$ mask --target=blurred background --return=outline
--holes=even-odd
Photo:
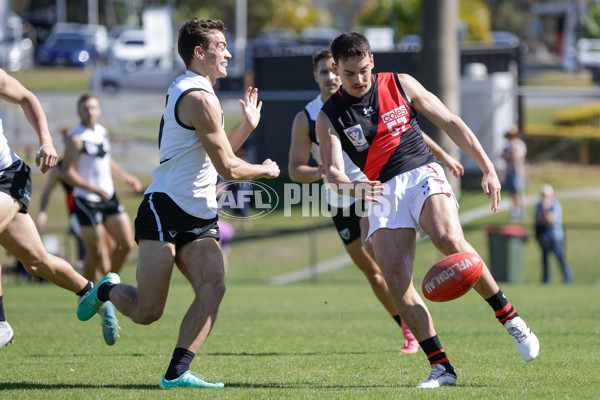
[[[513,124],[519,127],[527,144],[527,193],[534,198],[540,183],[551,181],[557,190],[598,185],[600,153],[600,0],[222,0],[217,2],[202,0],[0,0],[0,65],[41,98],[58,150],[62,152],[59,130],[77,123],[75,101],[84,91],[94,91],[100,98],[104,114],[100,121],[111,132],[115,159],[147,183],[157,161],[156,140],[166,90],[171,81],[185,69],[175,50],[178,25],[191,17],[223,19],[228,27],[226,36],[233,58],[228,67],[228,77],[219,80],[216,87],[224,110],[228,132],[240,121],[238,99],[249,84],[258,87],[264,105],[261,123],[244,148],[247,160],[257,162],[270,157],[282,167],[282,178],[269,182],[279,191],[288,181],[287,162],[293,116],[319,93],[312,76],[311,54],[326,47],[339,33],[352,30],[362,32],[370,41],[375,58],[375,71],[407,72],[417,78],[472,127],[503,179],[505,164],[500,155],[506,144],[505,133]],[[255,222],[252,232],[238,230],[234,239],[256,246],[255,239],[295,228],[309,250],[309,258],[294,256],[293,248],[299,241],[291,236],[292,245],[279,244],[295,266],[316,264],[320,258],[342,254],[328,217],[280,222],[274,217]],[[464,206],[487,204],[479,189],[480,175],[477,166],[437,129],[423,121],[424,129],[466,167],[465,177],[452,183]],[[10,145],[27,160],[31,160],[38,141],[18,107],[1,103],[0,114]],[[585,236],[600,231],[600,221],[587,218],[578,203],[566,206],[565,218],[568,232]],[[330,250],[316,236],[315,229],[333,239]],[[140,198],[131,194],[129,213],[134,215]],[[54,227],[62,232],[67,220],[57,216]],[[506,213],[486,222],[509,223]],[[588,256],[581,264],[598,261],[600,254]],[[531,210],[523,224],[531,227]],[[471,191],[483,201],[469,200]],[[575,240],[567,240],[567,248],[572,250]],[[61,216],[62,198],[55,215]],[[597,272],[585,278],[598,280]],[[481,234],[481,223],[472,228]],[[532,254],[538,251],[530,241]],[[435,263],[437,255],[426,262]]]

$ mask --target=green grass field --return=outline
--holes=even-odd
[[[541,271],[538,247],[531,237],[525,245],[524,284],[500,284],[510,300],[537,334],[542,345],[539,358],[529,363],[522,361],[506,331],[497,323],[489,306],[473,292],[450,303],[428,303],[440,338],[460,376],[456,387],[425,391],[414,388],[430,371],[423,353],[409,355],[397,353],[402,343],[401,331],[378,302],[359,271],[351,265],[315,279],[282,286],[269,286],[270,277],[309,265],[309,236],[307,232],[266,239],[234,242],[229,256],[228,289],[214,330],[191,367],[213,381],[224,381],[226,389],[197,391],[193,389],[159,390],[157,385],[168,364],[176,340],[179,323],[192,299],[192,291],[179,272],[174,272],[169,300],[163,318],[150,326],[140,326],[121,316],[121,337],[113,348],[104,344],[98,317],[84,323],[75,319],[76,297],[50,284],[30,284],[14,276],[5,276],[4,299],[7,316],[16,333],[16,342],[1,350],[0,399],[97,399],[179,398],[250,399],[379,399],[400,398],[495,399],[590,399],[600,397],[600,378],[597,372],[600,355],[599,250],[596,244],[600,222],[596,199],[563,201],[566,222],[575,228],[568,231],[567,250],[577,284],[563,287],[556,268],[553,285],[539,285]],[[557,188],[587,187],[597,183],[598,169],[551,165],[529,168],[528,191],[534,193],[541,182],[550,181]],[[325,222],[327,218],[284,218],[277,212],[254,222],[255,234],[282,227],[299,228]],[[465,225],[466,235],[487,261],[487,238],[483,228],[488,224],[508,223],[505,212]],[[337,234],[330,228],[316,232],[318,261],[344,254]],[[426,270],[441,256],[428,241],[420,241],[417,248],[414,283],[419,287]],[[58,232],[63,221],[62,194],[57,193],[51,209],[51,223]],[[462,192],[462,210],[486,203],[481,192]],[[133,215],[140,197],[120,188],[120,197]],[[135,283],[135,253],[123,273],[124,282]],[[43,179],[35,177],[36,191]]]
[[[489,306],[473,293],[450,303],[429,305],[440,337],[459,374],[458,386],[428,391],[418,390],[414,386],[428,375],[428,366],[423,354],[400,355],[401,333],[365,285],[345,282],[277,287],[262,285],[230,285],[214,330],[192,366],[211,380],[226,382],[226,389],[196,392],[192,389],[159,390],[158,383],[167,365],[176,338],[179,321],[191,300],[191,288],[178,276],[174,280],[164,317],[152,326],[139,326],[121,317],[121,337],[113,348],[103,344],[97,317],[85,323],[75,320],[75,297],[48,284],[6,285],[7,313],[16,332],[16,342],[1,350],[2,368],[0,390],[2,399],[68,399],[101,398],[136,399],[140,398],[173,399],[198,397],[220,399],[347,399],[432,398],[463,399],[592,399],[600,395],[597,367],[599,360],[598,287],[582,284],[572,286],[504,285],[504,291],[540,337],[541,349],[539,358],[527,364],[521,360],[508,334],[495,320]]]

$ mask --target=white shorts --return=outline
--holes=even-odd
[[[426,199],[432,195],[439,194],[445,194],[453,198],[458,210],[458,205],[451,186],[447,180],[442,166],[437,163],[431,163],[400,174],[382,184],[384,188],[383,194],[380,198],[380,203],[372,203],[368,213],[369,223],[368,238],[377,230],[383,228],[393,229],[402,228],[413,228],[421,238],[427,236],[419,224],[420,215]]]

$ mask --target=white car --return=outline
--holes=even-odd
[[[136,62],[131,61],[113,64],[105,67],[97,69],[92,79],[92,88],[97,90],[98,86],[105,92],[114,93],[124,89],[147,91],[160,91],[165,92],[176,77],[185,72],[185,66],[179,60],[172,62],[173,66],[163,65],[169,63],[161,63],[161,60],[146,60]]]
[[[108,53],[108,59],[111,61],[134,62],[138,62],[146,58],[148,54],[145,38],[144,30],[140,29],[127,29],[120,33],[111,46]]]

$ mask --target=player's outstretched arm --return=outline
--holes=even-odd
[[[464,175],[464,168],[460,162],[452,157],[438,144],[429,136],[424,132],[422,132],[423,136],[425,142],[432,152],[436,158],[438,158],[450,171],[455,177],[458,177]]]
[[[289,152],[288,170],[291,180],[297,182],[314,182],[320,180],[324,175],[324,169],[321,163],[316,167],[308,165],[312,143],[309,134],[310,130],[308,117],[303,110],[296,115],[292,126],[291,141]]]
[[[474,160],[483,173],[482,183],[481,183],[484,193],[487,197],[492,199],[492,211],[496,213],[501,199],[500,194],[501,186],[495,169],[476,136],[460,117],[450,111],[435,95],[428,91],[417,81],[409,75],[405,74],[399,74],[398,77],[406,95],[417,111],[437,126],[446,132],[452,140]]]
[[[221,109],[217,98],[212,94],[200,91],[194,91],[184,96],[180,102],[178,109],[178,114],[182,122],[194,127],[207,153],[220,176],[227,181],[242,181],[260,178],[275,178],[280,174],[278,164],[269,159],[260,164],[249,164],[235,155],[221,122]]]

